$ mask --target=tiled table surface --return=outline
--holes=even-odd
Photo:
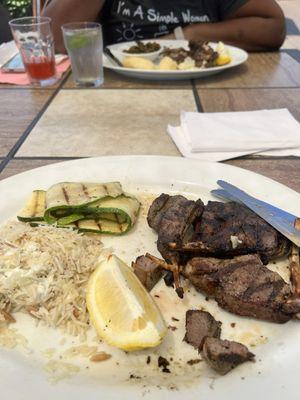
[[[175,82],[157,82],[137,81],[119,76],[112,72],[106,72],[105,83],[101,89],[75,89],[71,75],[66,77],[57,87],[46,89],[21,88],[0,86],[0,180],[7,177],[32,168],[77,157],[119,154],[156,154],[179,155],[178,151],[166,133],[167,124],[178,124],[180,110],[219,111],[233,111],[269,108],[287,107],[300,122],[300,65],[287,54],[281,53],[250,54],[248,64],[206,80]],[[227,163],[254,171],[275,179],[300,192],[300,159],[290,157],[286,158],[263,158],[248,157],[241,159],[228,161]]]
[[[47,112],[39,121],[17,154],[19,156],[83,157],[100,155],[137,154],[180,155],[170,138],[166,133],[167,124],[179,124],[180,110],[189,110],[196,111],[196,106],[192,90],[165,90],[116,89],[98,90],[66,90],[62,89],[48,108]]]

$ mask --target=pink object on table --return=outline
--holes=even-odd
[[[0,83],[12,84],[19,85],[29,85],[30,81],[26,73],[7,73],[0,70]],[[70,64],[70,63],[69,59],[67,59],[56,65],[57,77],[60,78],[65,71],[69,68]]]

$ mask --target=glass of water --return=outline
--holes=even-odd
[[[71,63],[74,81],[78,86],[91,87],[95,87],[100,86],[103,82],[103,45],[101,24],[90,22],[79,22],[75,23],[69,23],[62,26],[64,41]]]

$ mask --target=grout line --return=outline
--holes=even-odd
[[[23,156],[21,157],[14,157],[14,160],[36,160],[71,160],[88,158],[90,157],[81,157],[63,156]]]
[[[250,155],[247,155],[243,156],[232,158],[228,160],[222,161],[223,162],[234,160],[261,160],[265,161],[280,160],[300,160],[300,156],[262,156]],[[91,156],[82,156],[78,157],[66,156],[24,156],[20,157],[14,157],[14,160],[18,161],[35,160],[72,160],[90,158],[94,158]]]
[[[286,86],[266,87],[268,86],[255,87],[239,86],[241,87],[234,86],[236,87],[213,87],[197,86],[196,82],[195,85],[196,89],[211,90],[271,90],[279,90],[283,89],[294,90],[299,90],[300,88],[300,84],[299,82],[299,86]]]
[[[62,88],[62,89],[67,91],[78,90],[91,90],[95,91],[100,90],[104,91],[109,90],[159,90],[166,90],[170,91],[179,90],[190,90],[192,86],[188,86],[166,87],[161,86],[159,87],[115,87],[110,87],[89,88],[78,87],[78,88],[73,87],[67,88]]]
[[[28,126],[14,145],[0,164],[0,173],[1,173],[9,162],[13,159],[15,155],[27,138],[34,127],[40,119],[46,110],[58,93],[69,75],[69,73],[67,73],[58,86],[53,92],[48,99],[41,109]]]
[[[12,87],[0,87],[1,91],[4,90],[11,91],[22,90],[26,91],[30,90],[39,91],[45,92],[43,91],[55,91],[59,86],[57,88],[51,87],[45,87],[27,86],[18,86],[16,85]]]
[[[221,162],[224,162],[234,160],[250,160],[263,161],[282,160],[300,160],[300,157],[298,156],[263,156],[247,155],[249,156],[244,156],[233,158],[223,161]]]
[[[198,91],[196,87],[195,82],[194,80],[191,80],[192,88],[194,97],[198,112],[199,112],[203,113],[204,111]]]

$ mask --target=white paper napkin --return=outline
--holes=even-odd
[[[181,125],[178,127],[168,126],[168,132],[181,153],[186,157],[215,161],[221,161],[249,154],[280,155],[300,155],[300,125],[286,108],[278,110],[264,110],[245,112],[211,113],[201,113],[183,112],[181,116]]]

